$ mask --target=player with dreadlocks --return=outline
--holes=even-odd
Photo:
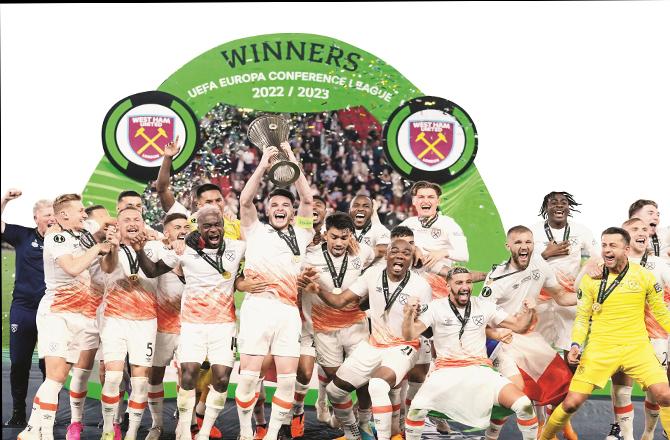
[[[580,212],[576,207],[581,205],[574,198],[572,194],[564,191],[552,191],[544,197],[539,214],[544,220],[531,227],[536,249],[542,250],[541,255],[554,270],[558,281],[566,291],[575,292],[574,284],[582,263],[582,255],[598,256],[599,252],[591,231],[583,225],[567,219],[575,212]],[[537,307],[538,321],[537,330],[544,336],[545,340],[556,348],[564,350],[565,355],[570,349],[572,328],[576,313],[576,306],[558,306],[543,289],[540,295]],[[569,424],[564,431],[566,439],[571,440],[577,437]],[[544,412],[537,410],[541,420]]]

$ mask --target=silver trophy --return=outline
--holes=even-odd
[[[289,186],[299,178],[300,170],[296,164],[290,161],[287,155],[282,149],[280,143],[288,141],[290,129],[289,122],[282,117],[274,115],[266,115],[257,118],[250,123],[248,130],[248,139],[261,150],[274,146],[278,149],[278,153],[270,158],[271,167],[268,174],[271,181],[276,185],[280,187],[285,187]]]

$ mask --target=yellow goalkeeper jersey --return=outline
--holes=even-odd
[[[629,269],[622,281],[612,292],[603,304],[599,312],[594,312],[593,304],[597,301],[601,280],[592,278],[586,274],[582,279],[578,293],[578,300],[577,313],[572,334],[572,341],[583,346],[588,334],[589,343],[594,342],[618,345],[623,345],[649,342],[649,336],[646,329],[644,312],[645,302],[649,304],[651,310],[658,322],[666,331],[670,332],[670,313],[666,307],[663,298],[663,289],[656,281],[654,275],[648,270],[635,263],[630,263]],[[607,284],[608,288],[619,274],[609,274]]]

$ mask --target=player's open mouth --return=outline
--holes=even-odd
[[[355,217],[357,220],[361,220],[365,219],[365,213],[361,212],[360,212],[356,214]]]
[[[612,265],[615,261],[615,257],[613,256],[604,256],[604,260],[608,265]]]
[[[432,207],[432,204],[423,204],[420,206],[423,211],[430,211]]]
[[[518,256],[519,260],[524,261],[524,262],[528,260],[529,255],[529,251],[527,250],[523,250],[519,252]]]
[[[460,290],[459,292],[458,290],[457,296],[461,297],[465,297],[466,298],[470,295],[470,291],[468,290]]]
[[[139,228],[138,228],[134,226],[131,226],[126,229],[126,233],[135,235],[139,232]]]
[[[208,238],[211,244],[218,244],[220,240],[221,236],[219,233],[215,233],[217,234],[208,234]]]
[[[646,244],[646,239],[644,238],[639,238],[635,240],[635,242],[642,245]]]
[[[180,233],[179,235],[178,233],[177,239],[179,240],[183,240],[187,234],[185,233]]]
[[[313,211],[313,219],[315,222],[318,221],[319,217],[319,213],[315,211]]]
[[[395,261],[392,266],[394,272],[399,272],[403,270],[404,269],[404,265],[402,261]]]
[[[286,219],[286,215],[285,213],[281,213],[277,212],[279,213],[275,213],[274,218],[277,220],[282,220]]]
[[[648,224],[650,225],[650,226],[655,228],[657,225],[657,223],[653,222],[652,222]]]
[[[56,224],[57,224],[57,223],[56,219],[51,219],[47,221],[47,227],[50,227]]]

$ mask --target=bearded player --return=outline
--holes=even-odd
[[[416,316],[421,307],[409,303],[405,305],[403,325],[403,337],[408,340],[414,339],[431,327],[437,356],[435,368],[412,402],[406,420],[405,437],[409,440],[419,440],[424,427],[425,418],[429,410],[436,410],[463,424],[483,429],[488,425],[492,407],[496,405],[512,409],[517,417],[517,424],[525,440],[535,439],[537,435],[537,420],[530,399],[507,379],[491,368],[492,364],[487,357],[485,331],[487,324],[507,328],[519,333],[525,333],[531,325],[533,312],[524,305],[520,314],[510,315],[501,308],[479,297],[472,298],[472,276],[466,268],[457,267],[449,271],[447,281],[451,292],[449,297],[431,301],[422,315]],[[465,400],[464,396],[477,396]]]
[[[270,158],[277,154],[277,148],[269,147],[264,150],[258,166],[246,184],[240,196],[242,228],[247,242],[244,275],[246,279],[266,281],[271,284],[264,292],[247,295],[241,308],[239,341],[240,361],[240,377],[236,392],[236,398],[240,420],[240,438],[246,440],[252,438],[251,419],[252,411],[256,398],[255,394],[264,357],[268,353],[273,355],[277,374],[277,390],[273,398],[271,415],[266,439],[275,440],[282,424],[288,422],[294,396],[295,382],[300,352],[301,319],[298,308],[297,279],[307,246],[313,240],[313,201],[309,184],[301,171],[295,185],[300,199],[297,215],[294,220],[293,193],[284,189],[275,189],[268,195],[266,212],[268,219],[268,225],[259,221],[254,201],[264,175],[270,167]],[[287,142],[280,146],[295,165],[300,165]]]
[[[508,261],[495,267],[487,276],[480,296],[493,302],[511,315],[520,312],[524,300],[535,305],[542,289],[559,305],[564,306],[574,305],[577,301],[576,294],[563,290],[557,280],[554,271],[548,263],[534,253],[534,238],[532,232],[526,226],[515,226],[508,231],[506,246],[510,253],[510,257]],[[567,366],[543,337],[537,331],[522,335],[515,334],[511,343],[503,345],[494,363],[500,373],[523,391],[525,385],[528,396],[540,405],[558,402],[566,394],[571,374]],[[497,439],[506,419],[493,419],[485,434],[487,439]],[[552,376],[553,380],[545,382],[547,376]],[[522,376],[521,370],[527,372],[526,377]],[[546,368],[551,368],[545,373]]]
[[[352,402],[349,396],[350,392],[368,383],[372,404],[373,415],[378,439],[387,440],[392,436],[392,408],[389,392],[400,383],[416,361],[420,344],[419,339],[405,340],[402,334],[402,324],[403,305],[413,297],[421,304],[427,304],[431,299],[430,286],[422,277],[410,270],[414,253],[413,247],[404,240],[393,240],[387,251],[385,265],[377,265],[368,270],[344,291],[335,288],[331,292],[319,287],[316,271],[305,272],[300,284],[306,293],[318,293],[321,300],[330,306],[339,309],[358,304],[362,298],[369,298],[372,332],[368,342],[361,342],[339,368],[334,379],[327,387],[328,394],[347,439],[357,439],[361,437],[352,409]]]

